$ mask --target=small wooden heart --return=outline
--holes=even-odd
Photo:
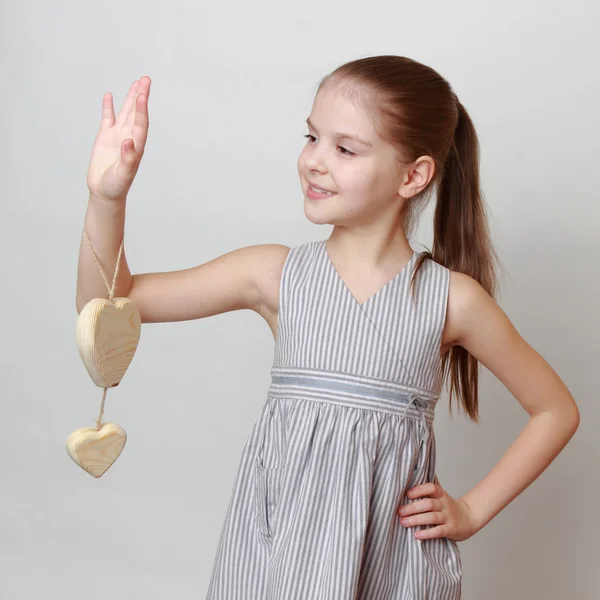
[[[125,445],[127,437],[125,432],[118,424],[105,422],[99,430],[92,427],[81,428],[71,433],[67,439],[66,444],[67,452],[77,465],[96,478],[101,477],[117,459],[121,453]]]
[[[135,303],[127,298],[114,298],[112,304],[108,299],[97,298],[89,301],[80,312],[77,323],[77,344],[80,355],[91,378],[98,387],[105,388],[115,387],[120,383],[132,360],[139,342],[141,330],[141,319],[139,311]]]

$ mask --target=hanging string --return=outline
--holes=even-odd
[[[102,420],[104,412],[105,400],[106,398],[107,388],[103,388],[103,389],[100,412],[96,422],[96,429],[99,431],[101,428],[102,424]]]
[[[88,246],[99,268],[109,293],[108,301],[113,305],[113,300],[115,289],[124,243],[124,234],[121,242],[115,268],[112,285],[109,284],[99,259],[90,242],[86,229],[84,227],[84,235]],[[102,422],[104,411],[107,392],[107,388],[103,388],[100,411],[99,415],[96,421],[96,428],[99,432],[102,426]]]
[[[109,294],[109,302],[113,303],[112,302],[117,278],[123,249],[124,241],[124,235],[122,239],[119,250],[114,274],[113,279],[112,286],[109,286],[107,279],[103,270],[99,259],[90,242],[88,237],[87,232],[84,227],[84,233],[87,244],[92,253],[93,257],[99,268],[108,290]]]

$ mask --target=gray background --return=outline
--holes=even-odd
[[[7,600],[101,598],[127,599],[204,598],[242,447],[265,399],[273,350],[272,334],[259,316],[246,310],[197,321],[144,325],[137,354],[119,389],[108,392],[105,419],[121,424],[130,436],[122,456],[100,481],[77,469],[63,446],[70,431],[94,423],[102,397],[85,370],[75,347],[75,285],[79,242],[87,200],[86,173],[92,144],[100,123],[102,94],[113,91],[117,112],[132,81],[144,74],[152,76],[148,149],[128,200],[126,250],[132,272],[174,270],[199,264],[238,247],[259,243],[297,244],[328,237],[330,226],[313,226],[304,216],[296,165],[316,82],[339,63],[369,54],[400,53],[430,65],[447,77],[473,118],[481,138],[483,187],[490,207],[493,236],[504,265],[500,303],[522,334],[557,370],[577,400],[583,417],[577,435],[548,470],[477,535],[462,544],[465,600],[598,598],[598,393],[598,184],[598,4],[591,1],[553,2],[518,1],[340,2],[328,0],[236,2],[53,2],[4,0],[1,5],[0,218],[2,306],[0,457],[0,597]],[[436,410],[439,481],[456,497],[466,492],[490,470],[525,424],[528,416],[490,371],[481,369],[481,426],[472,425],[461,415],[449,416],[445,396]],[[431,205],[411,243],[416,249],[431,245]]]

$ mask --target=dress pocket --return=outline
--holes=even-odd
[[[253,496],[255,516],[258,529],[262,535],[269,538],[273,536],[276,506],[280,488],[282,473],[284,469],[285,435],[282,416],[279,404],[271,400],[266,404],[260,419],[258,437],[253,472]]]
[[[254,476],[254,504],[257,526],[262,535],[268,537],[272,537],[271,522],[271,510],[272,506],[271,489],[271,482],[272,470],[267,468],[262,464],[260,456],[255,459]]]

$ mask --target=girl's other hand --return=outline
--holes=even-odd
[[[397,511],[400,516],[400,524],[405,527],[413,527],[417,525],[434,525],[425,529],[416,531],[414,535],[416,539],[426,539],[446,537],[456,541],[463,541],[474,535],[479,529],[474,516],[469,506],[462,499],[456,500],[449,495],[442,487],[436,477],[436,483],[427,483],[416,486],[407,491],[407,497],[414,500],[410,503],[400,506]]]
[[[148,114],[148,99],[152,80],[146,75],[139,80],[134,82],[130,88],[117,119],[115,117],[112,94],[108,92],[103,96],[101,125],[93,146],[87,177],[87,185],[92,197],[111,201],[120,200],[125,201],[136,174],[143,155],[147,137],[149,121]]]

